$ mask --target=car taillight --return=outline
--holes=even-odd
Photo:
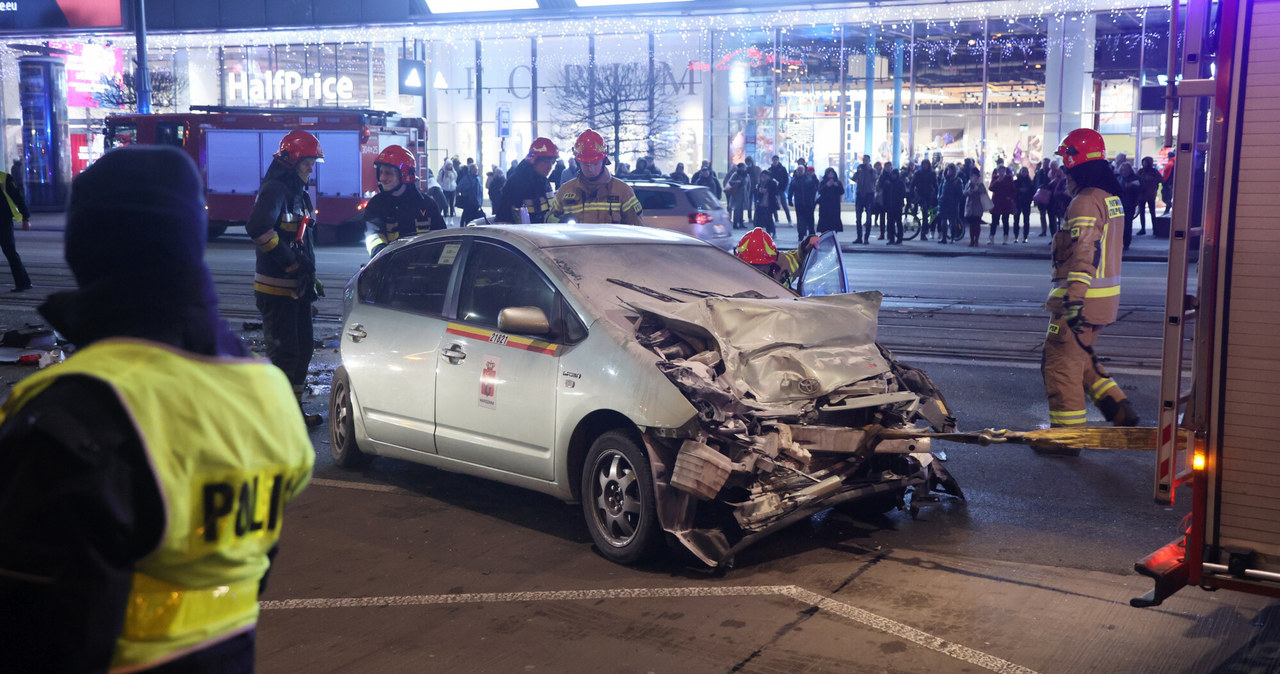
[[[690,213],[688,217],[690,224],[705,225],[712,221],[712,217],[710,214],[701,212]]]

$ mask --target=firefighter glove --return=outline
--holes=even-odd
[[[1085,325],[1085,321],[1082,314],[1083,302],[1079,301],[1068,301],[1064,303],[1065,321],[1068,327],[1074,332],[1078,334],[1083,333]]]

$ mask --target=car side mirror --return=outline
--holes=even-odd
[[[498,317],[498,329],[502,332],[519,334],[548,335],[551,331],[548,318],[541,308],[531,306],[521,306],[517,307],[508,307],[501,310]]]

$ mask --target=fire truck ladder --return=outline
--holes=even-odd
[[[1204,184],[1214,184],[1215,176],[1203,174],[1210,145],[1207,139],[1210,104],[1215,91],[1215,80],[1208,75],[1213,46],[1209,30],[1214,5],[1208,0],[1189,0],[1179,71],[1183,75],[1175,94],[1178,109],[1172,216],[1170,226],[1169,251],[1158,423],[1154,500],[1164,506],[1174,502],[1174,489],[1192,478],[1192,437],[1202,437],[1207,411],[1204,388],[1186,385],[1186,380],[1203,382],[1209,354],[1204,349],[1212,335],[1201,332],[1211,325],[1196,319],[1198,314],[1211,316],[1214,287],[1211,256],[1200,257],[1195,293],[1188,293],[1192,242],[1199,241],[1207,251],[1216,231],[1218,199],[1204,193]],[[1189,371],[1184,362],[1183,352],[1190,324],[1195,326],[1195,339]],[[1215,125],[1215,135],[1222,133],[1221,125]],[[1173,87],[1174,71],[1168,74]],[[1178,6],[1174,5],[1173,14],[1176,18]]]

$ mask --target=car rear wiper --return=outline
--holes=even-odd
[[[664,302],[680,302],[679,299],[652,289],[618,279],[612,278],[606,278],[607,281],[649,296]]]

